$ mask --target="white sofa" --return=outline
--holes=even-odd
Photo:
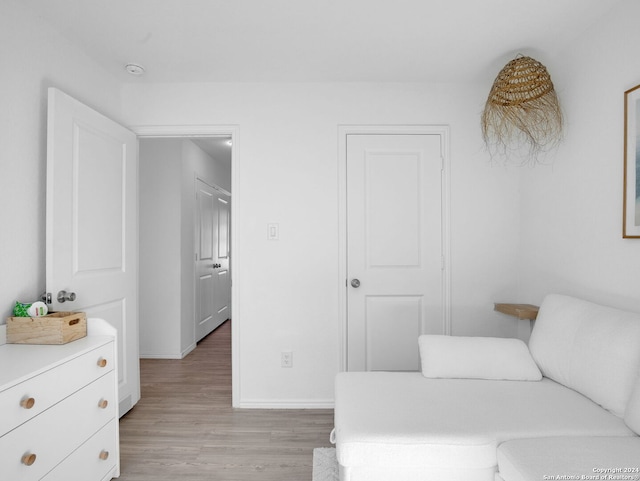
[[[542,304],[528,346],[516,339],[458,338],[439,336],[420,336],[422,373],[362,372],[340,373],[335,380],[335,441],[341,481],[536,481],[558,476],[596,476],[598,469],[628,469],[630,476],[640,475],[632,471],[640,466],[640,315],[603,306],[561,295],[549,295]]]

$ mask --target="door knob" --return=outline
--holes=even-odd
[[[69,292],[62,290],[57,295],[57,300],[59,303],[63,303],[67,301],[75,301],[77,295],[73,292]]]
[[[359,288],[361,283],[360,283],[359,279],[356,278],[351,281],[351,286],[354,288]]]

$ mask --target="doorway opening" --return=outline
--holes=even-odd
[[[163,358],[182,358],[195,348],[200,337],[196,328],[203,305],[213,300],[213,293],[202,302],[202,286],[198,286],[196,272],[203,253],[198,250],[201,240],[207,240],[216,226],[227,225],[226,237],[219,246],[209,247],[209,252],[215,248],[216,260],[208,267],[226,263],[224,270],[216,266],[207,279],[221,277],[220,272],[233,274],[233,286],[229,280],[230,301],[220,316],[234,317],[231,326],[232,404],[235,408],[239,400],[239,302],[237,290],[238,255],[236,230],[238,214],[237,205],[237,186],[239,130],[237,126],[139,126],[131,129],[138,135],[140,151],[140,321],[140,357]],[[200,237],[196,228],[198,214],[204,205],[218,205],[226,208],[217,211],[215,226],[213,217],[204,222],[207,231]],[[202,181],[225,201],[207,202],[198,201],[196,184]],[[144,325],[145,306],[160,307],[170,312],[163,312],[164,325],[153,318]],[[161,253],[161,244],[173,251],[166,259]],[[149,153],[157,153],[152,159],[144,157]],[[170,346],[165,356],[161,350],[166,346]],[[145,266],[151,266],[147,272]]]

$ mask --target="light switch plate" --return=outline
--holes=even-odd
[[[279,224],[277,223],[270,223],[268,224],[267,235],[267,239],[270,240],[279,240]]]

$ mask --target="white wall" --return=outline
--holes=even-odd
[[[640,69],[638,61],[640,2],[629,0],[620,4],[567,49],[557,53],[551,73],[560,95],[566,117],[566,138],[552,166],[539,166],[522,173],[522,246],[521,251],[522,293],[528,302],[539,303],[546,293],[557,292],[575,295],[596,301],[640,311],[640,240],[622,238],[623,130],[623,92],[640,83]]]
[[[511,318],[492,312],[493,302],[517,298],[517,259],[519,215],[519,171],[492,166],[483,151],[479,131],[479,116],[490,85],[338,84],[157,84],[123,86],[124,114],[128,125],[239,125],[238,159],[234,158],[239,192],[234,192],[234,206],[239,214],[237,229],[239,268],[234,274],[234,288],[240,297],[240,313],[233,313],[240,331],[240,402],[247,405],[329,404],[333,398],[333,377],[339,369],[339,291],[344,285],[338,277],[338,124],[447,124],[451,126],[452,238],[452,325],[454,334],[516,335],[516,327]],[[294,351],[294,369],[280,369],[280,351]],[[267,241],[266,227],[269,222],[280,223],[280,241]]]
[[[182,142],[178,139],[144,139],[139,142],[139,216],[140,220],[139,239],[139,302],[140,308],[139,323],[140,357],[180,358],[181,332],[181,254],[181,168]]]
[[[120,87],[113,77],[99,66],[76,45],[71,44],[49,26],[24,11],[18,0],[3,0],[0,9],[0,58],[2,62],[2,74],[0,78],[0,157],[0,230],[0,323],[4,323],[16,300],[25,301],[37,300],[45,288],[45,196],[46,174],[46,121],[47,87],[56,87],[117,120],[120,116]]]
[[[228,192],[231,192],[231,163],[222,158],[217,158],[216,153],[210,154],[206,152],[195,142],[185,139],[182,143],[182,156],[185,171],[189,172],[193,175],[197,174],[199,178],[211,185],[216,186]],[[189,179],[189,188],[193,190],[194,183],[193,179]],[[207,139],[201,139],[203,142]]]
[[[140,356],[146,358],[181,358],[195,347],[194,314],[194,245],[195,217],[194,184],[196,175],[204,181],[230,190],[230,172],[223,163],[213,159],[190,140],[153,138],[140,140],[140,339]]]

